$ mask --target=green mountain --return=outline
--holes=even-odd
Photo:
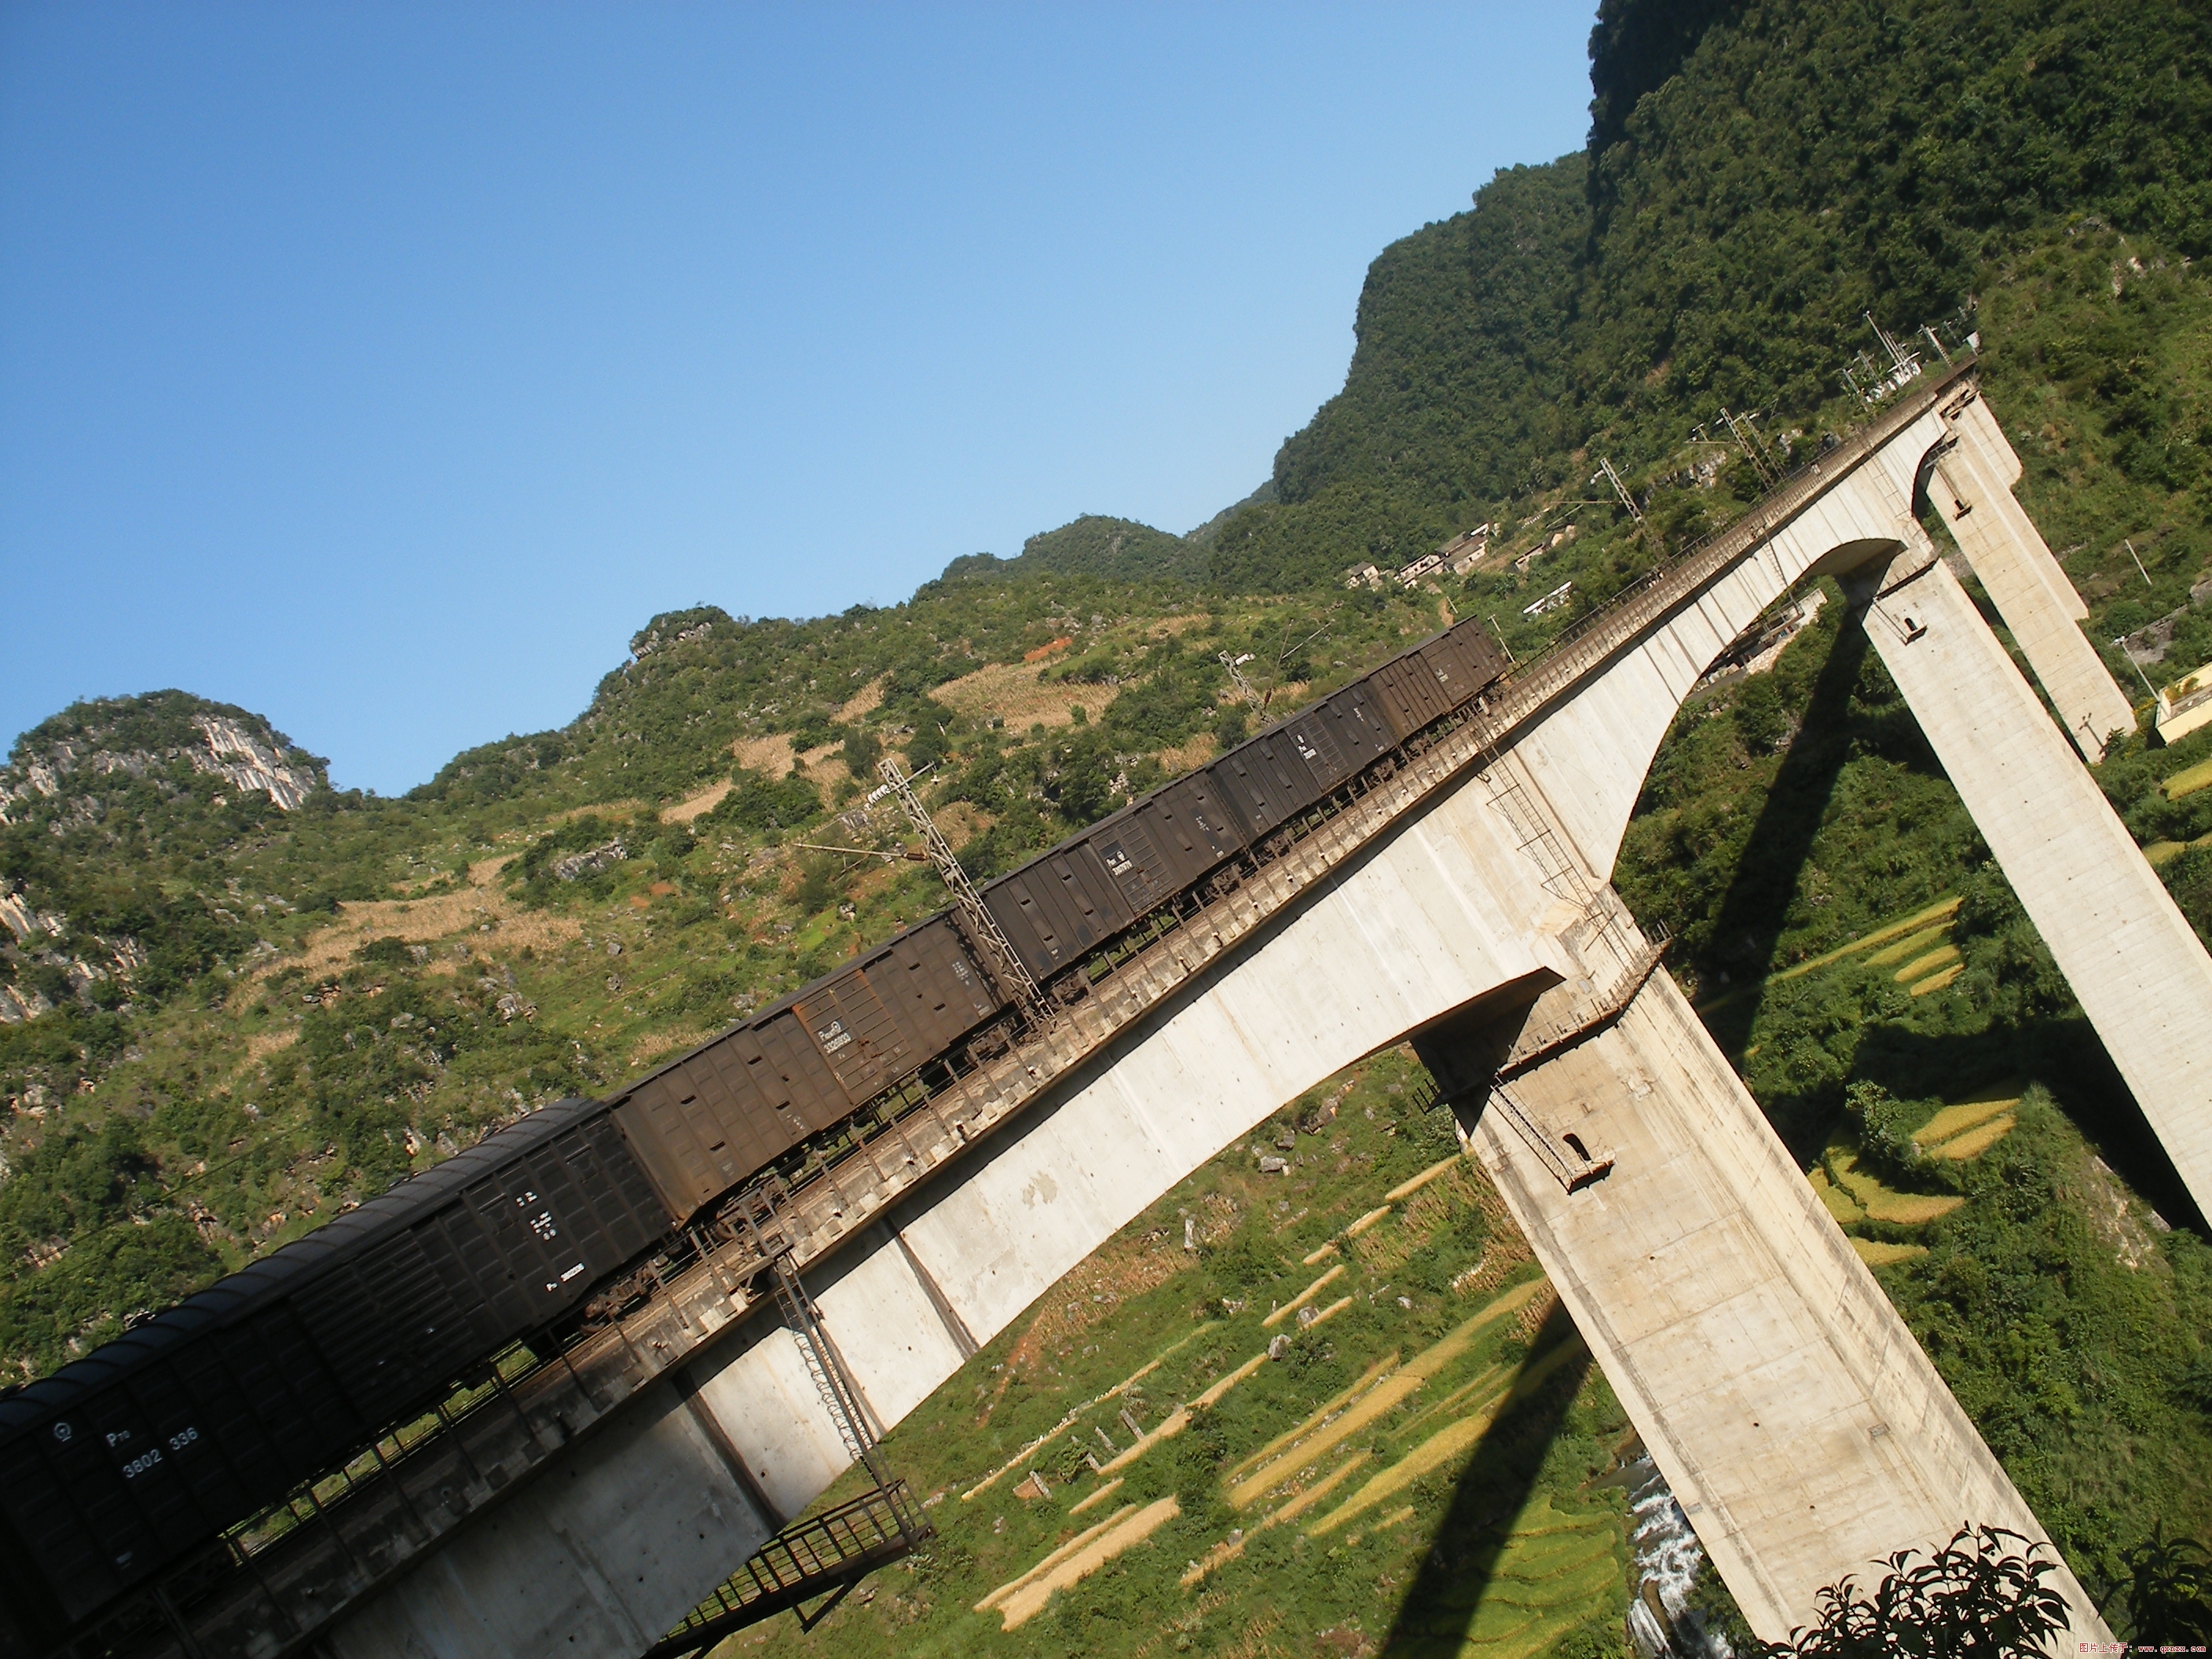
[[[1975,325],[1978,304],[2018,258],[2069,229],[2137,238],[2170,262],[2202,257],[2212,242],[2212,21],[2191,4],[1914,3],[1877,6],[1607,0],[1592,39],[1593,128],[1586,153],[1501,173],[1476,195],[1474,208],[1392,245],[1370,270],[1347,384],[1277,456],[1275,504],[1251,507],[1220,528],[1215,579],[1246,590],[1329,580],[1356,554],[1398,562],[1547,486],[1582,486],[1592,454],[1605,453],[1646,485],[1674,466],[1685,435],[1728,407],[1766,412],[1772,428],[1831,422],[1852,407],[1838,379],[1858,348],[1875,348],[1865,313],[1904,334],[1923,323]]]
[[[1195,538],[1177,537],[1133,520],[1087,514],[1058,529],[1030,537],[1018,558],[1002,562],[983,553],[953,562],[946,575],[996,574],[1014,578],[1048,573],[1089,574],[1111,580],[1129,581],[1166,579],[1197,583],[1207,574],[1205,548]]]

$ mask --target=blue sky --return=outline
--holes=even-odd
[[[566,722],[652,613],[703,600],[742,615],[811,615],[898,599],[965,552],[1018,553],[1024,537],[1096,511],[1187,531],[1263,480],[1277,445],[1341,385],[1364,266],[1388,241],[1461,210],[1495,168],[1573,149],[1586,129],[1588,10],[1568,5],[798,6],[18,3],[0,13],[0,738],[12,737],[76,698],[177,686],[264,713],[353,787],[404,791],[467,744]]]

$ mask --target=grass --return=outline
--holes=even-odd
[[[1930,922],[1955,915],[1962,900],[1951,896],[1903,918],[1884,925],[1846,944],[1770,976],[1776,982],[1796,979],[1899,936],[1928,929]]]
[[[2170,775],[2160,784],[2160,792],[2170,800],[2177,799],[2212,785],[2212,759],[2207,759]]]
[[[1978,1092],[1960,1102],[1942,1106],[1929,1121],[1912,1133],[1911,1139],[1924,1148],[1939,1145],[2002,1114],[2008,1114],[2018,1106],[2021,1090],[2018,1085],[1999,1085]]]

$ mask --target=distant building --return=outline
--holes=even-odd
[[[1488,552],[1491,525],[1486,524],[1462,533],[1437,548],[1437,556],[1452,574],[1463,577],[1478,565]]]
[[[2212,722],[2212,663],[2192,671],[2157,694],[2154,726],[2161,738],[2169,744]]]
[[[1569,580],[1523,609],[1522,615],[1533,617],[1546,613],[1565,604],[1571,595],[1574,584],[1572,580]]]
[[[1348,590],[1355,590],[1362,586],[1380,590],[1383,581],[1382,574],[1372,562],[1353,565],[1343,572],[1342,585]]]
[[[1439,555],[1432,553],[1418,559],[1398,572],[1396,578],[1400,586],[1412,588],[1425,576],[1442,565],[1443,562]]]

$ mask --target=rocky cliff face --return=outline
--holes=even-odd
[[[36,1018],[72,1000],[108,1009],[128,1004],[149,959],[143,930],[214,933],[176,915],[178,905],[234,927],[243,925],[204,895],[177,896],[178,878],[193,858],[218,857],[268,820],[294,811],[328,783],[325,763],[295,748],[265,720],[241,709],[169,691],[78,703],[22,736],[0,775],[0,1025]]]
[[[293,747],[264,720],[246,711],[173,690],[131,697],[77,703],[22,736],[0,775],[0,823],[21,823],[43,817],[82,820],[97,805],[79,798],[100,796],[125,781],[173,779],[179,769],[219,779],[240,793],[260,793],[285,811],[297,808],[314,789],[327,787],[326,763]]]

